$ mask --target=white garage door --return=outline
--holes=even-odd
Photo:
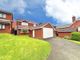
[[[48,38],[53,37],[53,29],[51,28],[43,28],[43,38]]]

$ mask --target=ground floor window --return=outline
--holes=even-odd
[[[5,25],[4,24],[0,24],[0,29],[5,29]]]
[[[27,29],[21,29],[21,33],[29,33],[29,30]]]

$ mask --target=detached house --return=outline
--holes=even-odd
[[[63,27],[57,28],[56,29],[57,36],[61,37],[70,36],[71,36],[71,33],[74,32],[80,32],[80,20],[78,18],[77,20],[75,16],[73,16],[72,19],[73,23]]]
[[[12,13],[0,10],[0,33],[11,33],[12,26],[13,14]]]
[[[29,34],[30,27],[31,28],[37,26],[37,23],[29,21],[23,20],[17,20],[19,21],[14,21],[13,24],[13,29],[17,31],[14,33],[17,33],[19,35]]]

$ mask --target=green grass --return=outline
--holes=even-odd
[[[9,34],[0,34],[0,60],[47,60],[47,58],[50,52],[51,48],[49,43],[41,40],[31,38],[27,36],[16,36]]]
[[[80,42],[79,41],[69,40],[70,41],[79,45],[80,45]]]

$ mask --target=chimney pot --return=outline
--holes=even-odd
[[[72,22],[75,22],[76,18],[74,15],[72,18]]]

